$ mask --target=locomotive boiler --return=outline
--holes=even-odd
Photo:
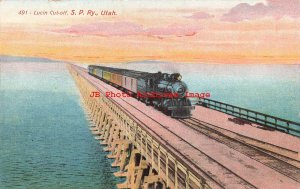
[[[94,65],[89,65],[88,70],[89,74],[94,76],[130,94],[139,100],[149,105],[153,105],[157,109],[172,117],[177,118],[189,118],[191,115],[191,110],[195,108],[191,104],[190,100],[186,97],[186,93],[188,89],[186,84],[182,80],[181,82],[182,77],[179,73],[175,73],[171,74],[158,72],[154,73],[144,72],[132,70],[107,67]]]

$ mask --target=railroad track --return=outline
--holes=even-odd
[[[196,131],[213,139],[253,159],[267,166],[288,177],[300,183],[300,162],[296,160],[277,154],[273,152],[267,151],[248,144],[243,141],[230,137],[222,133],[219,127],[215,126],[199,120],[195,118],[189,118],[191,119],[179,120],[179,121]]]

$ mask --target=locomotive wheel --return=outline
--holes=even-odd
[[[145,102],[148,107],[151,103],[149,98],[146,98],[145,101]]]
[[[156,105],[156,109],[161,110],[162,110],[162,102],[160,100]]]
[[[167,115],[169,116],[172,115],[172,111],[170,110],[164,110],[163,112]]]

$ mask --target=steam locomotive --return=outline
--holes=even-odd
[[[157,109],[172,117],[182,119],[191,117],[191,110],[195,108],[192,106],[190,100],[186,97],[187,85],[181,81],[182,77],[179,73],[168,74],[159,72],[155,73],[151,73],[132,70],[115,68],[93,65],[89,65],[88,70],[89,74],[126,92],[130,94],[139,100],[149,105],[153,105]]]

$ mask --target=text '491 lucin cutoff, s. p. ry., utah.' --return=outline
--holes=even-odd
[[[20,15],[27,15],[44,16],[48,15],[59,16],[97,16],[113,16],[117,15],[117,12],[114,10],[94,10],[90,9],[86,10],[81,9],[77,10],[73,9],[74,10],[19,10],[18,13]]]

